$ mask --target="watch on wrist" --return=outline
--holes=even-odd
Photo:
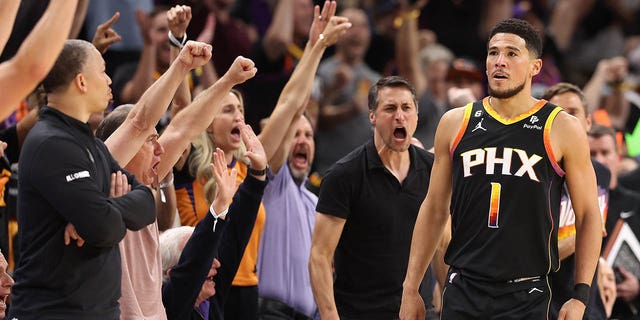
[[[248,173],[255,176],[261,176],[266,175],[267,171],[268,167],[269,168],[268,164],[264,169],[260,170],[259,170],[252,168],[249,165]]]

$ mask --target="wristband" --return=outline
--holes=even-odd
[[[255,176],[261,176],[266,175],[267,171],[268,167],[269,168],[268,164],[264,169],[260,170],[258,170],[254,169],[249,166],[248,173]]]
[[[172,33],[170,30],[168,33],[169,43],[173,46],[182,49],[186,43],[187,41],[187,34],[185,33],[181,39],[176,38]]]
[[[216,214],[213,203],[210,205],[210,209],[209,211],[214,218],[214,223],[213,230],[215,233],[215,229],[217,224],[218,218],[226,216],[226,215],[228,212],[228,206],[224,211],[219,214]]]
[[[578,283],[576,284],[575,284],[573,293],[572,298],[577,300],[581,302],[586,306],[587,306],[589,299],[590,290],[590,286],[588,284],[582,283]]]

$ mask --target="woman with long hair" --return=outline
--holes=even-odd
[[[224,152],[229,171],[234,168],[238,171],[237,180],[239,185],[250,172],[250,164],[245,154],[251,151],[246,149],[242,141],[240,129],[244,122],[244,108],[241,94],[237,90],[233,90],[223,99],[221,111],[217,114],[209,127],[192,143],[174,169],[177,203],[177,207],[182,225],[194,226],[208,213],[209,205],[215,197],[216,191],[216,183],[211,170],[212,156],[217,147]],[[248,242],[237,239],[242,243],[247,243],[246,247],[240,247],[238,253],[243,254],[225,306],[225,317],[231,319],[254,319],[257,314],[258,284],[256,265],[259,242],[265,219],[265,207],[261,204],[251,235],[240,235],[240,237],[249,237]],[[234,266],[222,260],[222,268],[230,268]],[[238,310],[241,314],[235,314]]]

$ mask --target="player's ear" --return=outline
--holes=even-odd
[[[538,58],[536,59],[534,59],[531,63],[531,73],[532,77],[535,76],[540,73],[542,66],[542,59]]]

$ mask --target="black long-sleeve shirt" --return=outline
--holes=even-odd
[[[219,220],[213,233],[214,218],[208,214],[197,224],[180,257],[178,264],[171,270],[169,279],[163,283],[163,301],[167,314],[167,318],[172,320],[203,319],[194,309],[195,302],[216,255],[222,264],[214,278],[216,285],[216,294],[210,298],[210,310],[209,319],[223,319],[223,306],[254,226],[258,211],[267,182],[258,180],[251,176],[247,176],[236,192],[230,206],[226,220]]]
[[[27,319],[118,319],[121,276],[121,264],[118,243],[124,237],[126,229],[137,230],[155,221],[155,203],[151,191],[122,169],[112,157],[103,143],[94,137],[89,126],[49,106],[41,109],[39,120],[24,142],[19,163],[19,184],[18,215],[19,233],[22,255],[14,275],[16,281],[11,298],[12,305],[10,318]],[[113,198],[109,197],[111,179],[110,174],[119,170],[127,175],[132,190],[124,196]],[[63,237],[66,224],[73,223],[79,235],[86,241],[83,247],[77,247],[75,243],[65,246]]]

